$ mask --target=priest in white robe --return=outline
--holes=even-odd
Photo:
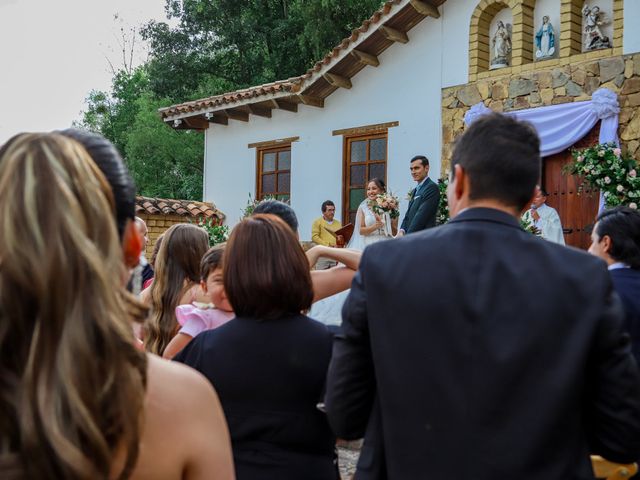
[[[542,238],[565,246],[565,242],[560,218],[556,210],[546,204],[546,200],[548,195],[546,191],[539,186],[537,186],[535,195],[532,201],[531,208],[524,213],[523,217],[529,222],[534,224],[541,232]]]

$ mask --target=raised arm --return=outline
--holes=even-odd
[[[310,266],[313,267],[320,257],[328,258],[343,264],[347,267],[353,270],[357,270],[362,253],[361,251],[343,248],[334,248],[319,245],[311,248],[306,253]]]

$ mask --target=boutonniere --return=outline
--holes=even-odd
[[[408,192],[406,198],[406,200],[411,201],[415,192],[415,188],[410,188]]]

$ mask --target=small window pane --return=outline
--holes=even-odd
[[[383,180],[384,182],[385,178],[385,164],[370,164],[369,167],[369,175],[368,179],[378,178]]]
[[[277,200],[283,201],[284,202],[288,202],[290,198],[290,195],[283,195],[281,194],[276,196]]]
[[[263,195],[275,193],[276,179],[276,174],[271,174],[269,175],[262,175],[262,193]]]
[[[265,153],[263,156],[263,160],[262,171],[265,172],[272,172],[276,170],[276,153]]]
[[[357,141],[351,142],[351,162],[362,162],[366,161],[366,152],[367,140],[363,141]]]
[[[278,175],[278,192],[289,192],[290,190],[290,173],[284,173]]]
[[[291,162],[291,152],[289,151],[281,151],[278,155],[278,170],[290,170]]]
[[[351,186],[362,186],[365,184],[366,170],[366,165],[352,165],[350,168],[350,182]]]
[[[370,161],[385,160],[386,158],[386,138],[381,138],[379,139],[374,139],[370,141]]]
[[[351,189],[349,196],[349,204],[350,208],[357,209],[360,203],[364,200],[365,196],[365,189],[360,188],[362,189]]]

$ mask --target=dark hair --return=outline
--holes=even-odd
[[[540,191],[542,196],[547,197],[548,197],[548,193],[545,188],[544,188],[541,186],[539,186]]]
[[[423,155],[415,155],[410,161],[410,163],[414,163],[412,162],[420,160],[423,166],[424,167],[429,166],[429,161],[427,157]]]
[[[508,206],[522,210],[529,202],[540,177],[541,168],[540,143],[537,133],[530,124],[493,112],[475,121],[456,143],[451,161],[452,179],[455,175],[455,166],[459,164],[469,176],[470,187],[469,200],[491,199],[496,200]]]
[[[206,282],[208,277],[212,271],[222,267],[223,263],[223,256],[226,243],[221,243],[210,248],[204,255],[200,263],[200,271],[201,281]]]
[[[166,347],[177,331],[178,323],[174,312],[180,300],[192,284],[200,281],[200,261],[209,247],[209,240],[207,232],[194,224],[180,223],[172,226],[166,231],[154,265],[154,280],[151,286],[151,299],[152,313],[147,321],[146,326],[145,348],[152,353],[162,355]]]
[[[253,214],[270,214],[278,217],[286,223],[294,232],[298,232],[298,222],[297,217],[293,209],[286,203],[276,200],[264,200],[255,207]]]
[[[321,208],[323,214],[326,211],[327,207],[331,206],[335,207],[335,206],[334,202],[330,200],[325,200],[327,201],[323,202]]]
[[[135,218],[135,195],[136,189],[135,184],[121,156],[113,144],[101,135],[86,131],[72,128],[56,132],[62,135],[73,139],[82,145],[102,172],[111,187],[115,202],[117,228],[120,238],[122,238],[127,220]]]
[[[255,214],[239,223],[233,230],[225,251],[223,270],[223,281],[225,290],[233,310],[239,317],[243,316],[267,320],[296,314],[309,309],[313,300],[313,290],[308,262],[296,236],[283,220],[274,215]]]
[[[384,181],[382,179],[378,178],[371,178],[367,183],[368,186],[368,184],[373,182],[382,192],[386,192],[386,185]]]
[[[614,260],[628,264],[632,269],[640,269],[640,212],[631,208],[622,206],[620,206],[604,211],[598,216],[595,231],[596,235],[601,239],[605,236],[609,236],[611,240],[611,247],[608,253]]]

